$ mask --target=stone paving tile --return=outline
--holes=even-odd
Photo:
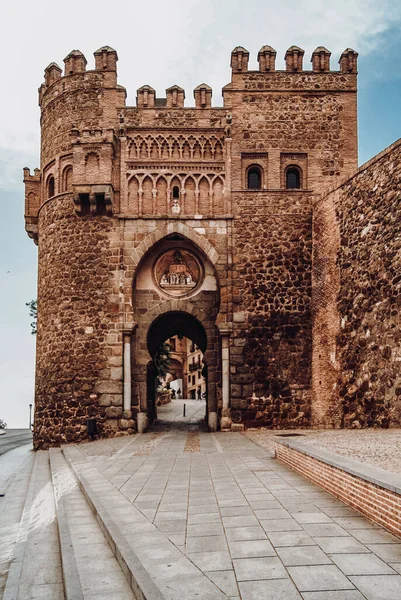
[[[185,532],[187,527],[187,523],[186,518],[182,520],[173,520],[169,521],[155,520],[155,524],[158,529],[164,533],[176,533]]]
[[[199,524],[205,524],[217,522],[217,523],[221,523],[221,519],[219,511],[214,513],[207,514],[203,514],[189,515],[187,521],[188,525]]]
[[[206,552],[187,554],[187,557],[200,569],[205,572],[212,571],[223,571],[232,570],[233,567],[230,555],[228,551],[222,552]]]
[[[332,560],[317,546],[302,546],[300,547],[293,547],[277,548],[277,553],[285,567],[294,566],[321,565],[332,564]]]
[[[263,528],[267,533],[274,532],[298,531],[302,531],[302,527],[292,518],[290,517],[286,519],[268,520],[261,520],[260,523]]]
[[[265,581],[248,581],[240,582],[239,584],[242,600],[300,600],[302,597],[297,590],[291,580],[288,578],[286,579],[281,579]]]
[[[258,524],[257,526],[243,527],[235,527],[226,529],[226,534],[227,540],[237,541],[244,540],[263,540],[267,539],[267,536],[263,529]]]
[[[374,576],[370,575],[368,576],[352,576],[350,579],[366,598],[368,600],[399,600],[401,597],[401,576],[397,575],[382,575]]]
[[[322,507],[321,510],[323,512],[332,518],[337,517],[354,517],[356,514],[354,510],[344,505],[340,506],[329,507]]]
[[[401,543],[399,544],[374,544],[368,545],[369,550],[373,552],[383,560],[390,563],[395,562],[401,562]]]
[[[187,537],[186,548],[186,553],[209,552],[223,551],[227,550],[227,544],[225,536],[221,534],[221,536],[192,537]]]
[[[384,562],[377,556],[373,554],[338,554],[332,556],[333,562],[347,575],[378,575],[395,574],[395,571]]]
[[[364,596],[360,592],[356,590],[350,590],[348,591],[336,591],[314,592],[304,592],[301,597],[305,600],[365,600]]]
[[[264,520],[291,519],[291,515],[283,508],[279,508],[277,509],[254,509],[254,513],[256,517],[260,520]]]
[[[238,594],[238,588],[236,579],[233,571],[210,571],[206,574],[209,578],[226,596],[233,597]]]
[[[348,578],[334,565],[327,565],[323,566],[301,566],[289,567],[288,570],[296,586],[301,592],[312,591],[327,591],[353,589],[354,587]]]
[[[333,521],[332,519],[322,512],[301,512],[301,513],[293,515],[295,520],[301,524],[311,524],[316,523],[314,524],[327,523],[332,523]]]
[[[250,581],[287,578],[287,574],[285,569],[278,557],[264,557],[262,558],[254,558],[234,559],[233,561],[234,569],[237,581]]]
[[[220,507],[220,512],[221,516],[225,517],[228,516],[241,516],[252,515],[254,514],[252,508],[249,506],[244,506],[242,507]]]
[[[267,557],[276,556],[276,552],[271,544],[268,540],[249,540],[247,541],[244,540],[240,541],[229,541],[229,548],[232,559],[240,558]]]
[[[356,529],[358,530],[363,529],[379,529],[379,526],[376,524],[363,517],[337,517],[332,520],[348,531]]]
[[[400,543],[400,539],[394,535],[386,531],[381,529],[375,530],[365,529],[360,530],[353,530],[352,535],[362,543],[365,544],[395,544]]]
[[[259,523],[257,519],[253,514],[249,516],[225,517],[222,518],[224,528],[237,527],[257,526]]]
[[[274,547],[278,547],[307,546],[316,545],[316,542],[307,534],[303,531],[299,532],[269,532],[268,537]]]
[[[334,537],[349,536],[350,534],[337,524],[304,524],[303,527],[306,532],[313,537]]]
[[[329,554],[344,554],[350,553],[354,554],[361,553],[369,553],[369,549],[353,537],[315,537],[314,540],[321,548],[325,552]]]

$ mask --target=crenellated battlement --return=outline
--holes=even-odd
[[[94,52],[95,64],[95,69],[91,70],[87,70],[87,60],[83,53],[76,49],[71,51],[64,59],[64,73],[57,63],[53,62],[48,65],[45,70],[45,80],[39,89],[39,105],[43,108],[56,97],[63,93],[74,92],[80,89],[85,89],[92,86],[100,86],[106,88],[116,88],[124,94],[123,104],[125,100],[125,89],[117,85],[117,66],[118,56],[116,51],[109,46],[104,46]]]
[[[303,83],[312,83],[314,77],[324,74],[333,76],[326,83],[326,87],[337,87],[338,75],[356,75],[358,53],[348,47],[339,58],[339,70],[332,70],[330,65],[331,53],[326,47],[319,46],[311,54],[312,69],[304,69],[305,50],[293,44],[285,53],[285,70],[276,70],[276,61],[277,51],[269,45],[264,45],[257,54],[259,71],[249,69],[250,52],[242,46],[235,47],[231,54],[232,81],[230,85],[231,89],[235,88],[243,76],[260,74],[262,84],[261,88],[268,89],[272,86],[301,88]],[[87,61],[83,53],[78,50],[71,51],[64,60],[64,71],[53,61],[45,70],[45,81],[39,89],[39,104],[43,107],[61,94],[97,86],[104,88],[113,88],[119,91],[120,106],[125,106],[126,89],[117,84],[117,52],[109,46],[104,46],[94,52],[95,69],[87,71]],[[156,97],[156,90],[149,85],[144,85],[137,90],[136,104],[137,108],[184,108],[185,90],[176,84],[166,89],[166,97]],[[195,108],[211,108],[212,90],[207,84],[200,84],[194,90]],[[297,78],[297,74],[310,79]],[[288,79],[291,73],[294,79]]]
[[[358,53],[348,47],[341,55],[339,61],[340,68],[339,71],[330,71],[330,62],[331,52],[321,45],[312,52],[311,59],[313,73],[331,72],[335,73],[339,72],[357,74],[357,61]],[[286,70],[278,73],[288,72],[292,73],[309,72],[304,70],[303,61],[305,50],[293,44],[286,52],[284,57]],[[259,72],[267,74],[271,74],[276,71],[275,63],[277,52],[271,46],[265,45],[259,51],[257,57],[259,65]],[[237,46],[231,53],[231,66],[233,74],[245,74],[248,70],[250,52],[242,46]]]

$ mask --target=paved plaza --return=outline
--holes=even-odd
[[[52,482],[56,499],[63,498],[65,514],[57,510],[61,549],[55,546],[54,522],[45,521],[50,537],[48,542],[38,528],[34,533],[47,560],[49,578],[53,567],[53,580],[43,577],[44,561],[34,563],[42,566],[42,583],[37,585],[34,576],[31,582],[36,591],[30,595],[3,596],[17,600],[52,598],[50,585],[58,598],[68,597],[60,575],[60,551],[62,556],[66,530],[71,539],[73,581],[63,580],[66,587],[78,582],[82,598],[128,599],[133,598],[195,600],[296,600],[399,600],[401,596],[401,540],[380,528],[333,497],[275,460],[271,453],[240,433],[207,433],[203,428],[204,403],[186,400],[186,417],[182,417],[184,401],[177,401],[158,409],[159,420],[150,432],[132,437],[109,439],[50,451]],[[36,483],[36,494],[42,483],[49,486],[48,452],[38,452],[36,462],[41,474]],[[28,534],[28,552],[32,552],[33,542]]]

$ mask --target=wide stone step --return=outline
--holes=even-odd
[[[117,559],[138,599],[145,600],[222,600],[227,597],[197,566],[182,552],[137,508],[90,462],[77,446],[64,446],[62,450],[74,471],[80,486]]]
[[[43,600],[49,598],[53,600],[64,600],[64,589],[61,571],[61,564],[53,488],[51,477],[48,452],[41,451],[36,453],[29,483],[26,493],[24,506],[18,530],[17,541],[14,548],[12,561],[8,573],[3,596],[3,600]]]
[[[82,492],[79,488],[75,474],[65,459],[60,449],[52,449],[49,451],[56,506],[56,510],[60,543],[62,569],[66,600],[98,600],[116,598],[120,600],[135,600],[136,598],[103,533]]]
[[[19,448],[0,458],[0,597],[2,599],[18,535],[20,522],[24,511],[25,501],[30,482],[33,465],[35,461],[35,455],[24,448]]]

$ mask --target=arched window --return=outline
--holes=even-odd
[[[72,190],[72,168],[71,166],[67,166],[64,170],[62,179],[63,185],[63,192],[70,191]]]
[[[247,175],[247,184],[248,189],[261,189],[261,170],[258,166],[254,166],[250,168],[249,169]]]
[[[180,195],[180,191],[178,186],[174,186],[172,191],[173,193],[173,199],[179,199]]]
[[[51,176],[48,178],[47,185],[47,198],[50,198],[54,196],[55,192],[55,181],[53,176]]]
[[[301,187],[301,172],[299,168],[295,166],[291,166],[287,168],[286,173],[286,188],[289,189],[300,189]]]

